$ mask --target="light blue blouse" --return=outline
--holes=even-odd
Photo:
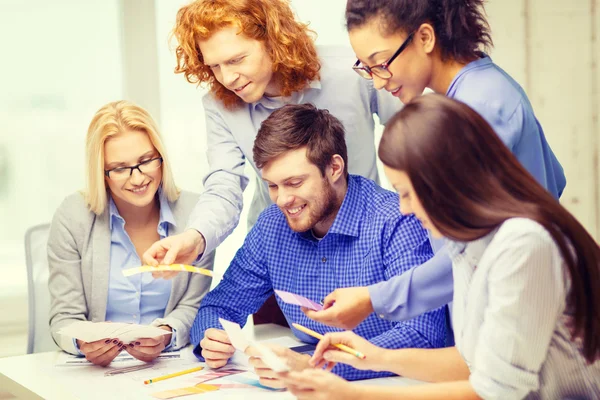
[[[109,225],[111,233],[110,258],[110,273],[106,317],[107,321],[131,323],[147,325],[151,324],[155,319],[163,317],[171,292],[172,280],[154,279],[151,274],[137,274],[126,278],[121,271],[128,268],[139,267],[142,263],[130,238],[125,229],[125,221],[120,215],[114,201],[110,197],[109,212]],[[175,221],[167,200],[161,194],[160,199],[160,215],[157,230],[161,239],[168,237],[169,224],[175,226]]]
[[[525,93],[518,83],[492,61],[487,55],[466,65],[457,75],[451,83],[446,95],[465,103],[486,119],[499,137],[534,178],[556,198],[560,197],[566,185],[566,180],[563,169],[548,144],[541,126],[536,118],[532,107]],[[380,317],[395,320],[406,320],[452,301],[453,283],[451,262],[444,247],[438,250],[434,244],[435,256],[427,262],[401,275],[384,282],[370,286],[369,291],[374,310]]]

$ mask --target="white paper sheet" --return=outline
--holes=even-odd
[[[277,356],[267,345],[249,341],[245,336],[239,324],[219,318],[219,321],[228,335],[231,342],[234,347],[241,352],[244,352],[248,346],[255,347],[261,355],[261,358],[269,368],[276,372],[282,372],[289,371],[289,368],[284,360]],[[243,363],[242,357],[235,359],[235,362],[243,365],[247,365],[247,356]]]
[[[245,351],[249,344],[239,324],[226,320],[222,318],[219,318],[219,321],[223,327],[229,338],[232,344],[236,349],[241,351]]]
[[[62,328],[58,333],[72,338],[79,339],[86,342],[92,342],[104,339],[117,339],[126,344],[141,338],[152,338],[171,333],[157,327],[134,324],[107,322],[101,322],[79,321]]]
[[[55,366],[92,366],[93,364],[83,357],[70,354],[64,352],[60,352],[55,362]],[[124,366],[142,362],[138,360],[125,351],[123,351],[111,362],[111,366]],[[162,353],[157,357],[156,361],[164,361],[186,359],[190,359],[184,356],[181,351],[175,351],[171,352],[167,351]]]

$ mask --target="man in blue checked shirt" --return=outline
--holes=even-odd
[[[426,232],[414,217],[400,215],[398,194],[380,188],[373,181],[347,173],[347,153],[342,123],[325,110],[319,110],[310,104],[285,106],[275,111],[263,122],[254,144],[254,160],[268,186],[273,204],[264,211],[240,248],[219,285],[205,296],[191,330],[191,341],[195,347],[194,352],[212,368],[224,366],[235,351],[218,321],[219,317],[244,325],[249,314],[255,313],[275,289],[296,293],[318,302],[335,288],[367,285],[388,279],[428,260],[433,254]],[[441,308],[406,322],[390,322],[372,314],[353,331],[381,347],[390,348],[412,347],[425,348],[443,347],[445,335],[445,314]],[[288,323],[296,322],[320,333],[336,330],[306,318],[298,306],[287,304],[277,299]],[[346,365],[337,365],[333,371],[346,379],[353,380],[385,376],[390,374],[358,370]],[[309,368],[309,356],[276,347],[276,352],[295,369]],[[274,374],[257,357],[250,359],[260,377],[262,384],[273,387],[283,387]],[[295,335],[304,342],[315,343],[314,338],[294,330]],[[255,355],[251,347],[246,353]]]

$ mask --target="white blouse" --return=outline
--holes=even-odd
[[[567,398],[588,399],[600,399],[600,360],[589,366],[580,353],[578,344],[571,341],[567,324],[569,320],[565,302],[569,287],[567,267],[557,246],[548,232],[537,222],[522,218],[514,218],[506,221],[497,229],[481,239],[469,243],[448,242],[448,250],[453,262],[454,288],[453,311],[456,346],[471,370],[470,381],[478,395],[485,399],[563,399]]]

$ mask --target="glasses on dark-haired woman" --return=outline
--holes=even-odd
[[[362,65],[358,59],[352,68],[356,72],[362,77],[369,80],[373,80],[373,75],[383,79],[389,79],[393,76],[392,72],[388,69],[390,64],[401,54],[410,43],[415,33],[413,31],[401,45],[395,53],[385,62],[371,67]]]

